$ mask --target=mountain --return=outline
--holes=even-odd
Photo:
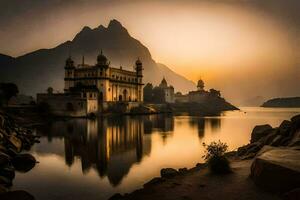
[[[295,108],[300,107],[300,97],[288,97],[286,98],[277,98],[271,99],[267,101],[264,103],[263,103],[262,107],[286,107]]]
[[[61,44],[56,47],[49,49],[42,49],[14,58],[4,55],[0,55],[0,80],[14,82],[19,86],[19,90],[27,94],[34,94],[37,92],[45,91],[49,86],[61,91],[63,90],[64,66],[66,58],[71,54],[72,57],[77,64],[81,63],[83,55],[85,58],[85,63],[90,64],[95,64],[97,56],[101,49],[111,62],[111,66],[117,67],[121,66],[126,69],[133,70],[133,65],[138,57],[142,60],[144,67],[144,83],[150,82],[156,86],[164,76],[174,87],[176,91],[186,92],[195,89],[195,84],[172,71],[167,67],[161,64],[156,63],[152,58],[149,50],[141,42],[130,36],[127,30],[121,23],[116,20],[111,20],[107,28],[101,25],[96,28],[85,27],[76,35],[72,41],[68,41]]]

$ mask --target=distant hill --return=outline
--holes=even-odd
[[[67,41],[51,49],[41,49],[16,58],[0,54],[0,80],[14,82],[19,86],[20,92],[28,94],[34,94],[38,92],[44,91],[50,86],[61,91],[63,90],[64,67],[65,61],[70,53],[77,64],[81,64],[82,56],[85,56],[85,62],[89,64],[96,64],[96,58],[101,49],[111,62],[111,66],[118,67],[121,65],[125,68],[132,70],[134,63],[138,57],[142,60],[144,67],[144,83],[150,82],[156,86],[164,76],[174,87],[176,91],[186,92],[195,89],[195,84],[192,82],[170,70],[168,67],[157,63],[152,59],[150,52],[141,42],[131,37],[127,30],[121,23],[116,20],[111,20],[108,27],[100,26],[93,29],[85,27],[76,35],[72,41]]]
[[[300,97],[290,97],[286,98],[276,98],[269,100],[264,103],[263,103],[262,107],[300,107]]]

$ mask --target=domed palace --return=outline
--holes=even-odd
[[[97,57],[97,61],[95,65],[89,65],[84,63],[84,56],[82,59],[82,63],[77,65],[76,66],[71,57],[67,58],[65,64],[64,93],[48,94],[37,94],[37,102],[44,102],[50,105],[56,114],[63,114],[70,113],[67,115],[77,116],[81,116],[102,111],[117,102],[126,102],[127,105],[132,106],[138,106],[143,100],[143,67],[142,63],[138,58],[135,64],[134,71],[123,70],[122,67],[118,68],[111,67],[107,58],[101,50],[100,54]]]

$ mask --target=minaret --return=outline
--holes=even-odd
[[[65,92],[68,92],[70,88],[70,87],[74,87],[74,75],[75,67],[74,62],[71,57],[70,55],[66,61],[64,69],[65,69],[65,76],[64,80],[65,86],[64,88]]]
[[[142,80],[143,76],[143,65],[139,58],[138,58],[135,64],[136,75],[137,79],[136,87],[137,97],[137,101],[142,102],[143,100],[143,90],[142,86],[143,86]]]
[[[85,64],[85,58],[83,54],[82,59],[82,66],[86,65]]]

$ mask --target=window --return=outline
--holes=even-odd
[[[93,96],[92,95],[94,94],[90,93],[89,97],[92,98]]]

